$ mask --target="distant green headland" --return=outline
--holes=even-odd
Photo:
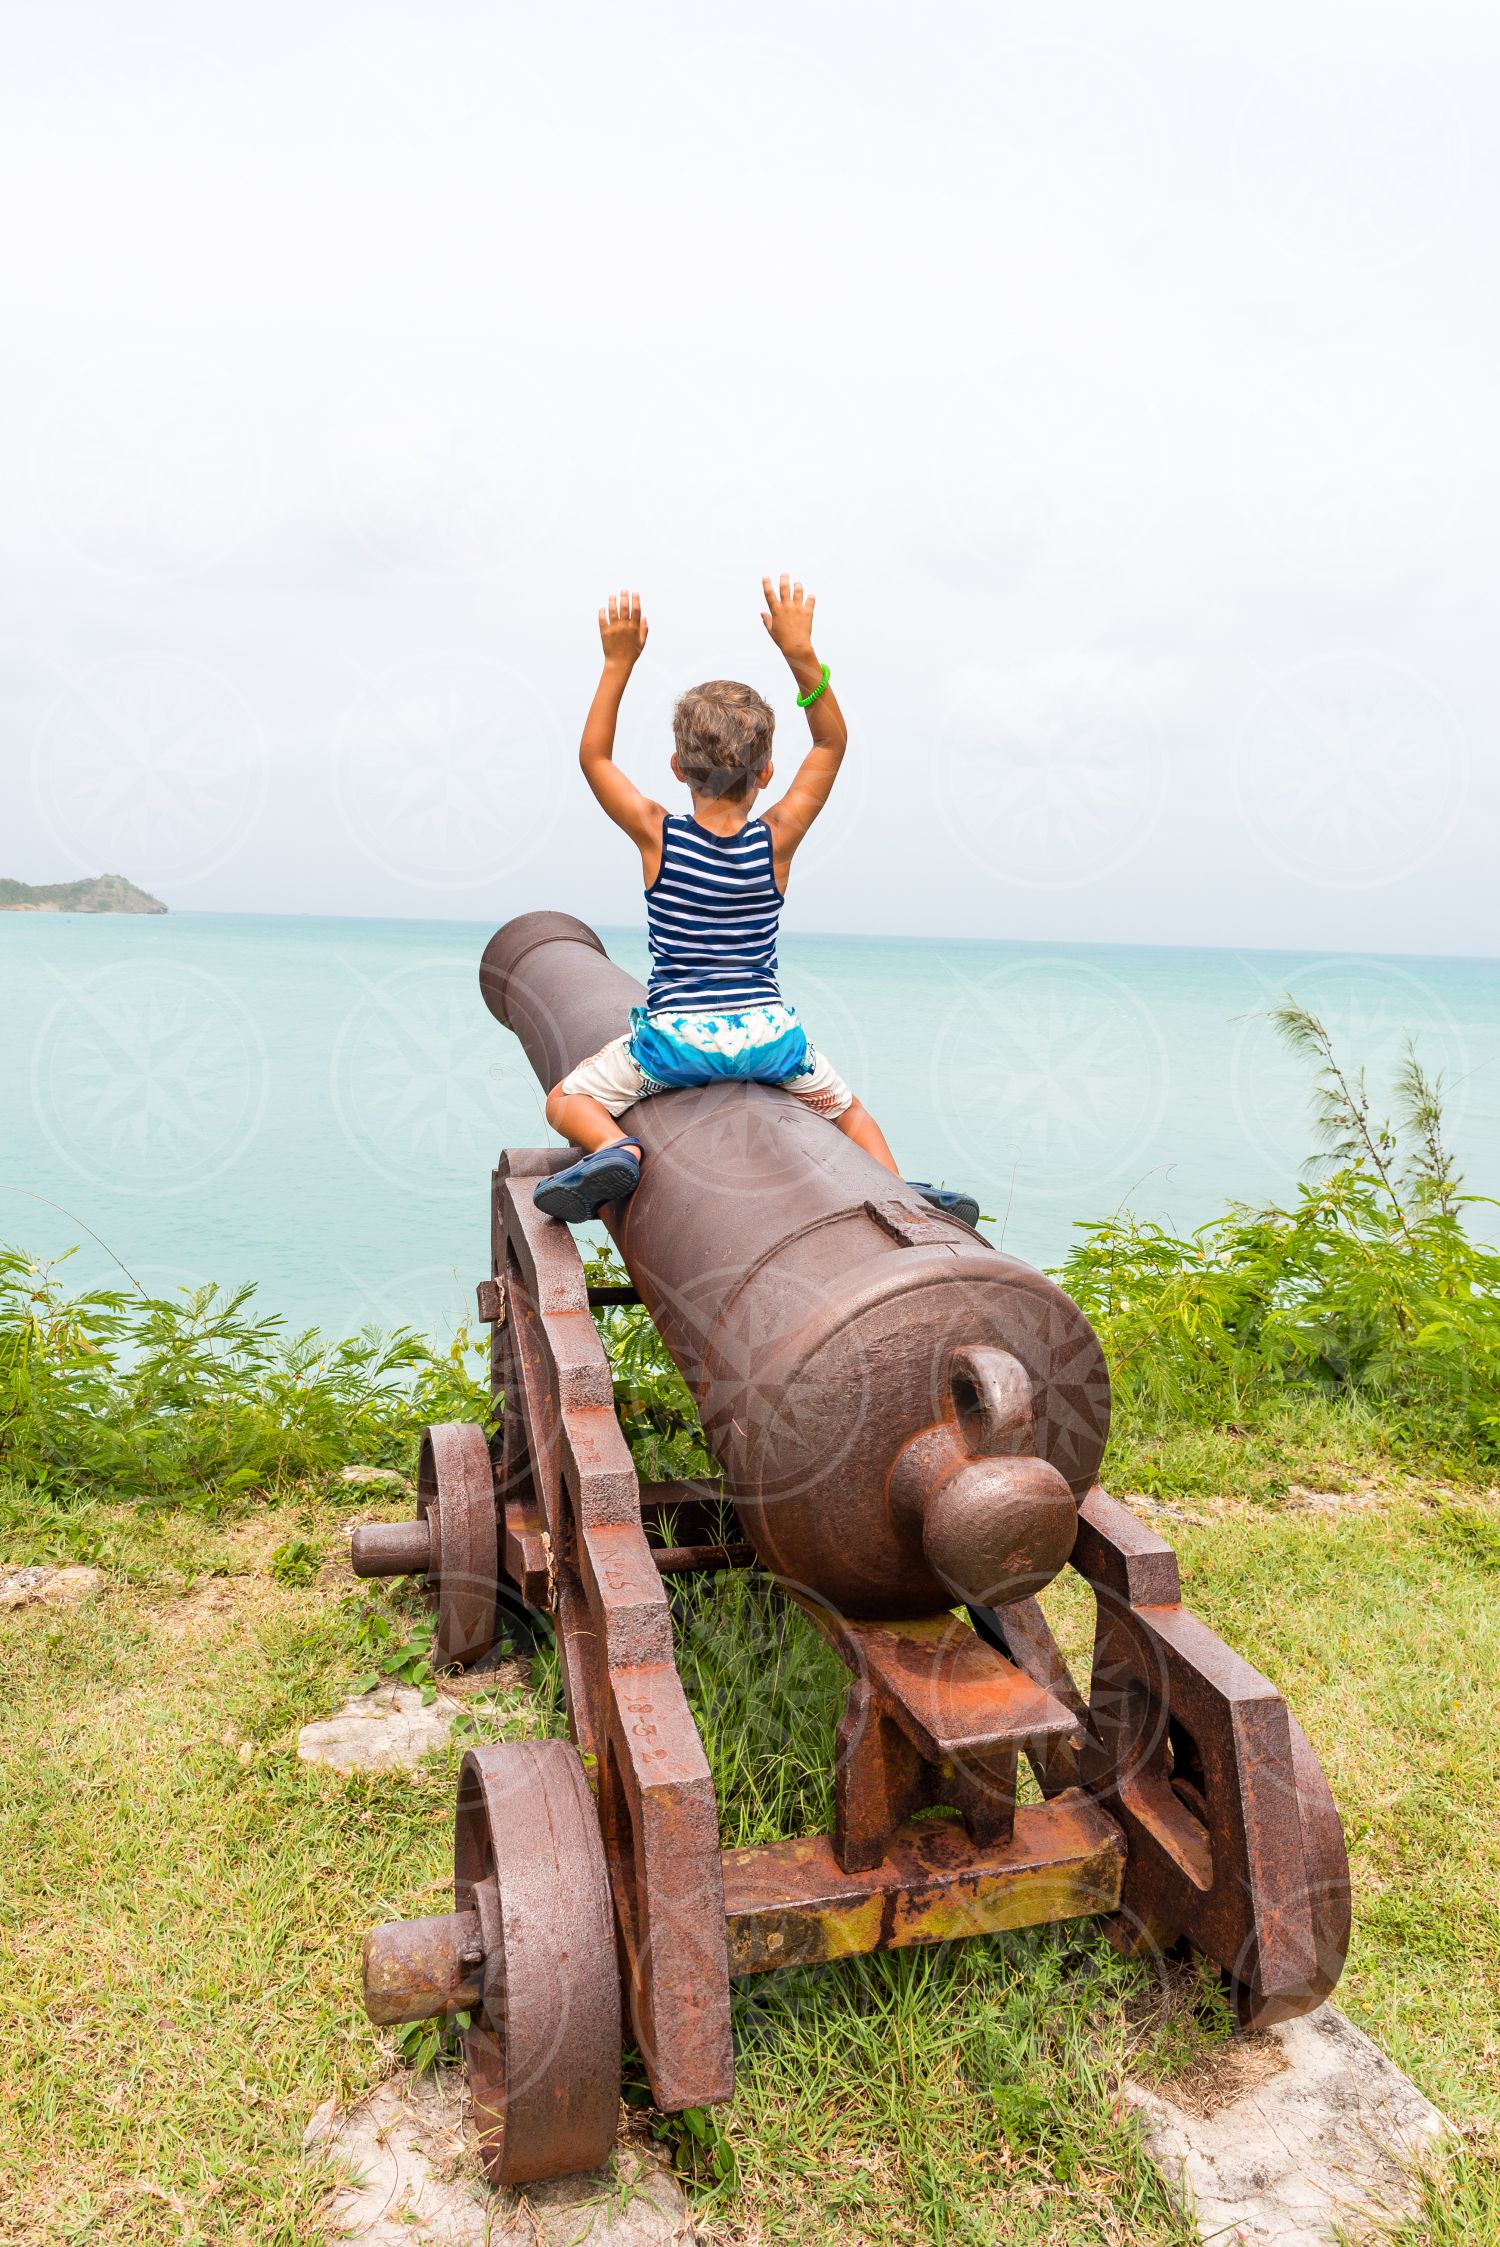
[[[96,877],[63,883],[32,885],[0,876],[0,912],[52,912],[164,914],[169,907],[117,874],[104,874]]]

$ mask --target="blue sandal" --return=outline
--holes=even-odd
[[[906,1181],[927,1202],[944,1213],[953,1215],[972,1228],[977,1229],[980,1213],[978,1202],[970,1193],[938,1186],[926,1182]]]
[[[621,1140],[585,1156],[577,1162],[538,1181],[533,1194],[534,1205],[548,1215],[568,1223],[581,1223],[594,1215],[605,1204],[626,1199],[640,1182],[641,1152],[638,1141]]]

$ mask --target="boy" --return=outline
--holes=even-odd
[[[645,1009],[633,1009],[631,1029],[570,1072],[547,1095],[547,1122],[585,1156],[536,1184],[534,1200],[548,1214],[575,1223],[631,1193],[639,1179],[643,1148],[616,1120],[635,1100],[672,1089],[733,1077],[777,1084],[827,1119],[897,1176],[898,1166],[876,1121],[810,1043],[777,985],[776,932],[793,856],[831,792],[847,745],[845,722],[812,645],[813,598],[782,574],[778,593],[765,578],[763,624],[790,666],[813,744],[786,793],[757,819],[752,804],[771,779],[774,711],[753,688],[715,680],[683,694],[674,711],[673,773],[691,791],[692,815],[678,816],[645,795],[613,764],[614,734],[623,693],[649,633],[638,593],[622,592],[598,612],[605,667],[582,733],[579,762],[602,809],[638,845],[642,861],[652,968]],[[916,1188],[931,1202],[977,1225],[978,1205],[970,1196],[920,1183]]]

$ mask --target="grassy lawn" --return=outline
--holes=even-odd
[[[68,1613],[33,1608],[0,1618],[7,1693],[0,1795],[7,2034],[0,2045],[0,2236],[7,2241],[316,2241],[321,2180],[300,2161],[301,2130],[322,2100],[356,2094],[397,2064],[392,2043],[366,2024],[356,1996],[359,1939],[375,1918],[443,1908],[448,1878],[452,1754],[415,1773],[345,1778],[297,1761],[297,1727],[330,1711],[370,1662],[342,1557],[353,1496],[344,1492],[249,1504],[227,1525],[184,1511],[11,1509],[5,1562],[92,1559],[106,1570],[101,1596]],[[1407,2242],[1500,2240],[1500,2205],[1488,2134],[1500,2118],[1500,1830],[1495,1811],[1495,1710],[1500,1704],[1500,1499],[1491,1491],[1328,1474],[1332,1492],[1301,1494],[1257,1455],[1233,1487],[1257,1492],[1234,1503],[1206,1496],[1190,1459],[1157,1461],[1150,1517],[1180,1548],[1190,1603],[1283,1687],[1327,1765],[1350,1834],[1357,1936],[1339,2001],[1472,2136]],[[717,2141],[680,2150],[701,2222],[711,2235],[769,2241],[1168,2243],[1185,2239],[1116,2104],[1119,2071],[1194,2068],[1225,2033],[1214,1995],[1193,1977],[1127,1968],[1083,1925],[744,1986],[736,1997],[740,2088]],[[680,1620],[684,1670],[709,1732],[729,1836],[745,1838],[826,1815],[825,1747],[837,1684],[800,1625],[778,1630],[744,1586],[703,1586]],[[500,1697],[475,1720],[492,1737],[553,1723],[545,1663],[534,1687]],[[401,1638],[412,1611],[399,1590],[379,1595]],[[294,1539],[302,1565],[272,1564]]]

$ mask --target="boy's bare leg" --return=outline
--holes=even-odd
[[[591,1153],[626,1139],[638,1147],[639,1142],[622,1129],[618,1121],[600,1101],[584,1095],[567,1095],[555,1087],[548,1095],[545,1107],[546,1121],[569,1144]]]
[[[861,1102],[855,1098],[843,1113],[832,1119],[838,1129],[875,1158],[887,1170],[899,1177],[901,1173],[895,1158],[877,1122]]]

